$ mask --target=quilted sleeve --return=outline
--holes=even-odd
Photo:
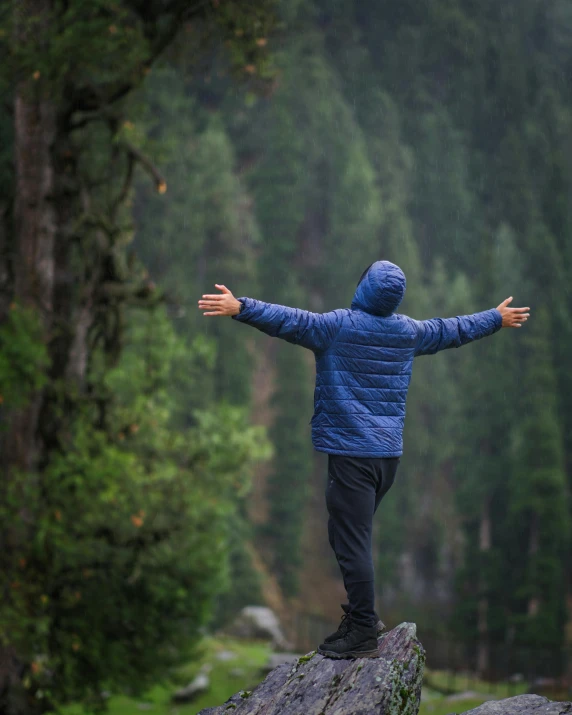
[[[437,318],[421,321],[414,321],[417,326],[417,341],[415,356],[432,354],[445,349],[462,346],[475,340],[491,335],[502,328],[502,316],[498,309],[494,308],[473,314],[444,319]]]
[[[314,351],[321,351],[326,349],[335,337],[341,325],[342,311],[337,310],[326,313],[316,313],[283,305],[270,303],[248,297],[237,298],[244,303],[244,307],[240,313],[233,315],[232,319],[248,324],[254,327],[270,336],[279,338]]]

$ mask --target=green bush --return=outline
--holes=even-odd
[[[41,338],[41,328],[36,312],[15,302],[10,307],[5,320],[0,327],[0,405],[17,408],[25,405],[31,393],[41,388],[46,382],[44,370],[48,363],[47,349]]]
[[[169,389],[184,353],[188,366],[194,354],[174,333],[162,310],[149,315],[133,314],[123,355],[117,367],[107,372],[99,389],[109,397],[101,429],[93,429],[93,402],[88,402],[65,434],[65,444],[40,474],[13,474],[0,505],[0,518],[8,546],[0,555],[0,565],[8,587],[0,609],[0,636],[29,667],[23,684],[29,692],[52,708],[74,700],[94,709],[105,707],[100,691],[125,689],[136,695],[168,675],[171,667],[193,657],[197,633],[210,617],[214,596],[229,587],[228,548],[234,535],[228,530],[241,499],[248,493],[251,462],[267,455],[268,447],[260,427],[247,427],[243,409],[221,403],[210,411],[193,411],[194,424],[184,430],[169,428],[177,399]]]

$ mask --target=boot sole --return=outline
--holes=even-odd
[[[317,651],[324,656],[335,659],[348,659],[371,658],[380,658],[379,649],[367,651],[348,651],[343,653],[339,653],[322,649],[318,647]]]

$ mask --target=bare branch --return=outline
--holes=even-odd
[[[151,175],[155,181],[156,186],[158,193],[165,193],[167,186],[166,180],[161,173],[155,166],[147,156],[142,153],[139,149],[126,140],[121,141],[134,160],[138,161]]]
[[[128,165],[123,185],[118,195],[112,204],[111,211],[114,216],[119,208],[126,198],[132,182],[133,172],[135,161],[135,157],[132,151],[128,151]]]

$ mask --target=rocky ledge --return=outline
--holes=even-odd
[[[418,713],[425,660],[425,651],[416,637],[416,624],[404,622],[378,638],[380,658],[334,660],[312,651],[293,664],[278,665],[253,691],[239,691],[220,706],[201,710],[199,715],[414,715]]]
[[[543,696],[532,694],[526,694],[496,701],[489,701],[478,707],[464,712],[460,715],[572,715],[572,702],[565,702],[551,701]],[[455,713],[450,713],[450,715],[458,715]]]

